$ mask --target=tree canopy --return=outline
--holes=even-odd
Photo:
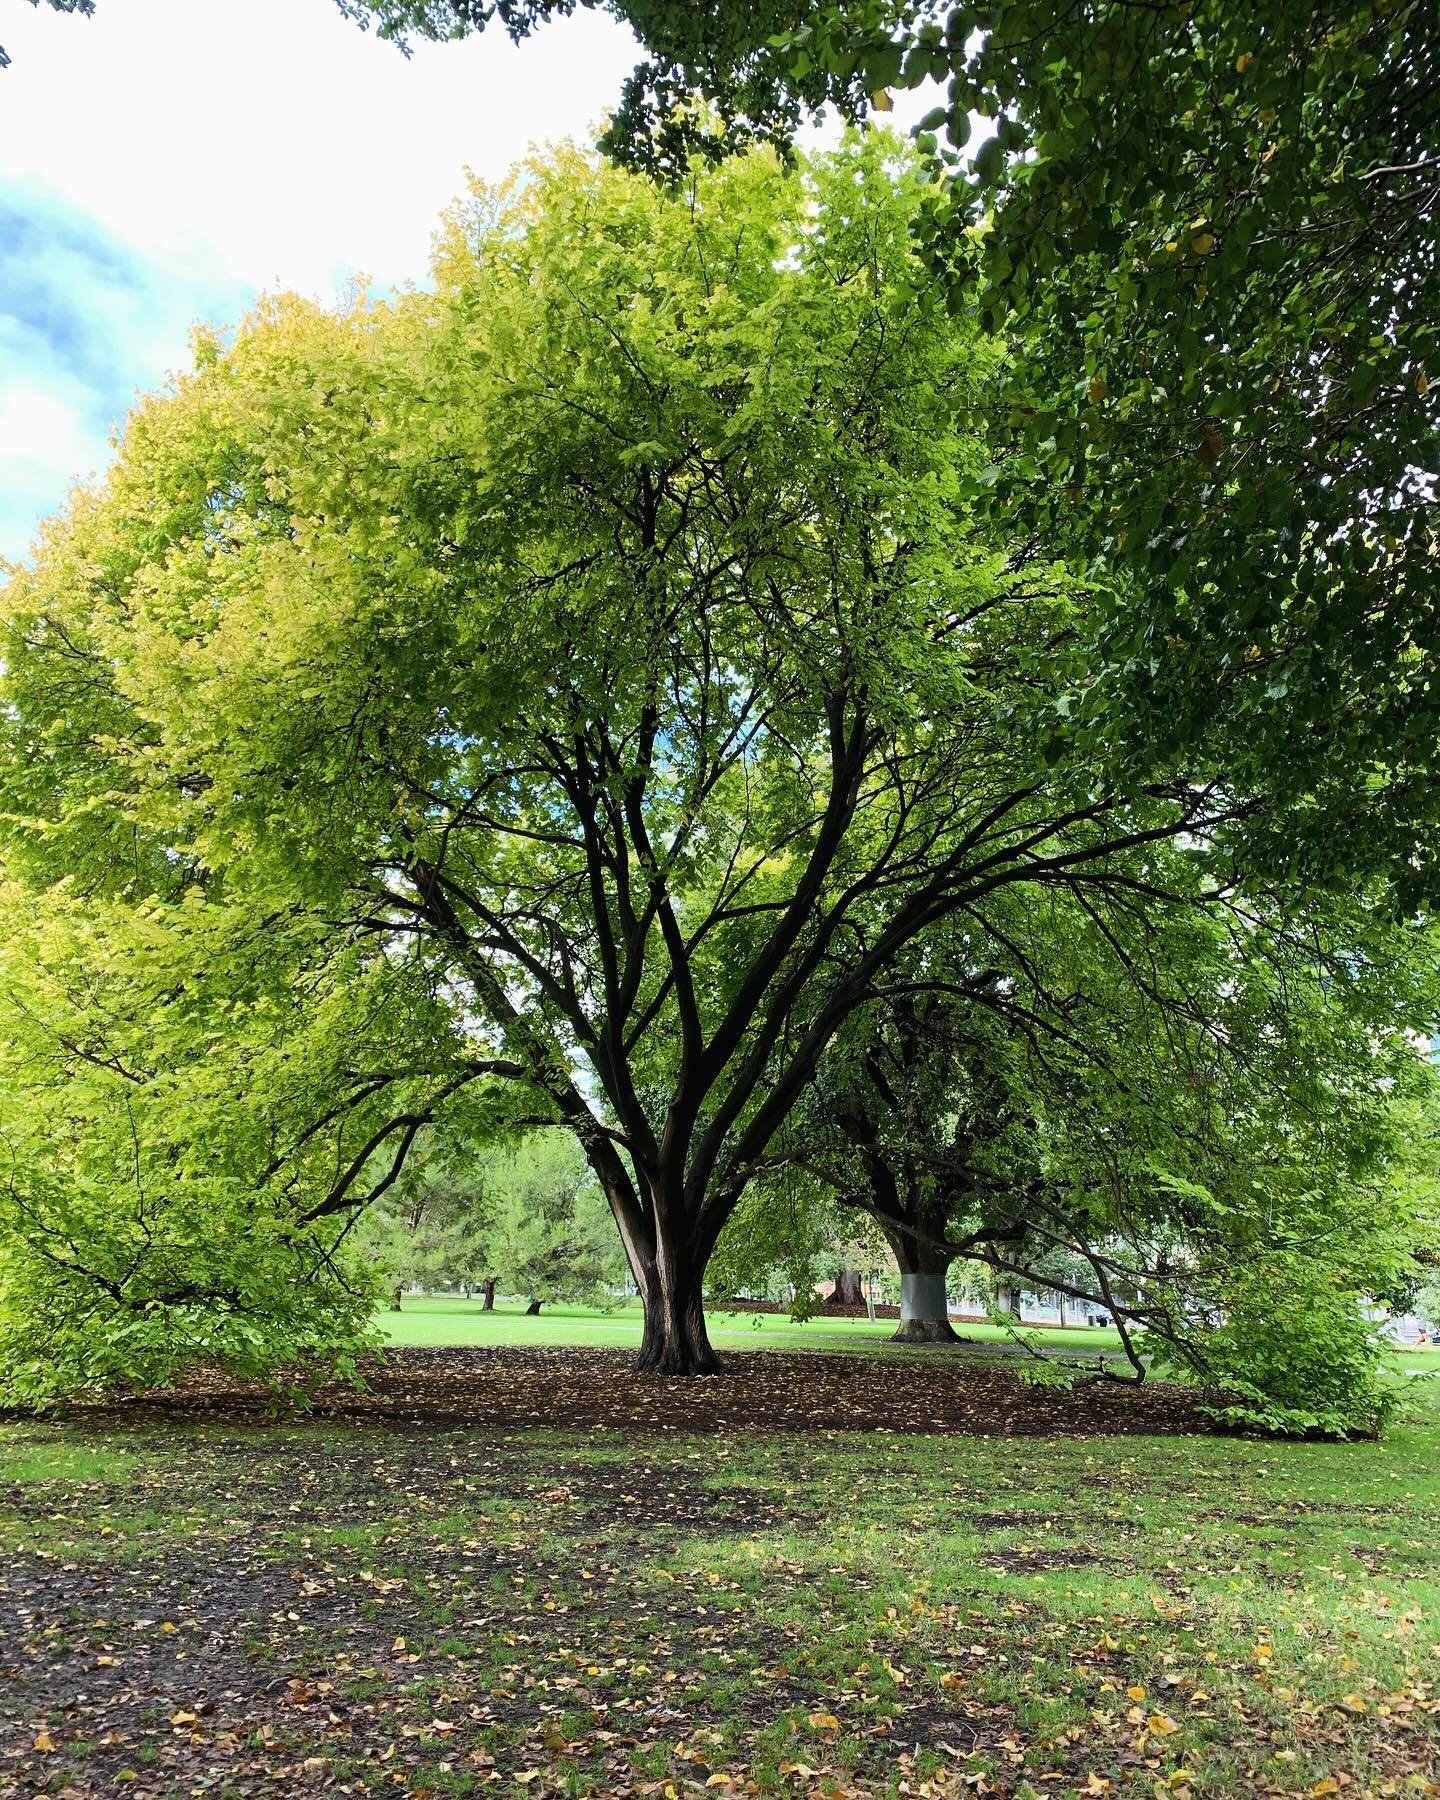
[[[889,102],[888,89],[935,84],[939,100],[919,129],[941,181],[914,215],[917,233],[949,302],[1013,341],[986,479],[1017,514],[1116,590],[1079,649],[1067,704],[1133,773],[1222,746],[1230,767],[1286,802],[1287,822],[1257,845],[1272,864],[1321,882],[1359,864],[1383,870],[1407,899],[1433,890],[1438,642],[1430,584],[1437,449],[1436,201],[1440,191],[1440,34],[1433,0],[1165,0],[1141,7],[1124,0],[795,4],[793,0],[609,0],[646,47],[603,141],[618,159],[673,179],[695,154],[724,155],[757,140],[788,146],[801,119],[830,103],[851,120]],[[454,0],[341,0],[343,10],[391,37],[461,35],[496,18],[517,38],[574,0],[521,0],[491,8]],[[977,124],[990,132],[970,164],[962,153]]]
[[[1025,541],[1000,542],[966,478],[995,352],[947,308],[917,262],[912,225],[928,191],[922,172],[878,136],[797,172],[762,152],[698,174],[677,193],[566,152],[457,208],[439,241],[432,290],[330,312],[287,297],[267,303],[229,343],[200,339],[195,371],[138,410],[111,478],[52,528],[5,598],[5,860],[15,882],[105,926],[113,976],[65,997],[80,1015],[46,1054],[97,1070],[112,1165],[141,1085],[152,1099],[158,1161],[140,1210],[186,1217],[197,1146],[219,1133],[190,1100],[263,1115],[232,1193],[243,1214],[276,1187],[287,1234],[336,1228],[397,1179],[419,1131],[465,1106],[573,1130],[607,1195],[647,1308],[646,1364],[707,1367],[699,1279],[716,1239],[830,1041],[904,949],[940,919],[1026,891],[1104,892],[1140,847],[1171,839],[1197,890],[1225,878],[1225,832],[1253,803],[1200,771],[1127,791],[1057,740],[1053,650],[1071,636],[1088,596]],[[111,1274],[100,1310],[171,1302]],[[286,1101],[277,1106],[248,1071],[260,1043]],[[46,1203],[26,1174],[15,1201],[38,1220]],[[126,1036],[170,1051],[130,1068]],[[17,1074],[13,1104],[32,1130],[36,1104]],[[205,1007],[208,1042],[186,1019]]]
[[[1436,1008],[1435,963],[1427,935],[1352,907],[1313,904],[1301,920],[1260,897],[1217,896],[1203,907],[1161,899],[1172,851],[1150,850],[1143,901],[1132,888],[1078,898],[1061,890],[974,925],[952,919],[913,951],[924,963],[895,971],[885,992],[839,1034],[790,1124],[792,1155],[885,1232],[907,1288],[900,1337],[948,1337],[944,1276],[958,1258],[979,1265],[1008,1287],[1057,1290],[1114,1318],[1138,1375],[1144,1348],[1203,1383],[1223,1416],[1302,1430],[1371,1421],[1387,1404],[1379,1357],[1341,1354],[1337,1316],[1400,1300],[1419,1278],[1439,1232],[1432,1152],[1417,1153],[1418,1128],[1440,1096],[1418,1029]],[[1274,1345],[1283,1319],[1286,1355],[1304,1374],[1284,1383]],[[1337,1354],[1329,1381],[1314,1378],[1332,1340]],[[977,968],[992,973],[991,990],[975,1004]]]

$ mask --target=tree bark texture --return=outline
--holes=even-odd
[[[644,1307],[644,1332],[636,1366],[641,1372],[685,1376],[718,1374],[721,1364],[709,1342],[702,1300],[703,1262],[688,1245],[661,1242],[654,1259],[643,1263],[635,1272]]]

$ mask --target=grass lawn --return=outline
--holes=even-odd
[[[1020,1797],[1440,1794],[1440,1384],[1415,1383],[1418,1416],[1381,1444],[1283,1444],[1200,1437],[1071,1438],[516,1430],[392,1422],[190,1420],[150,1413],[0,1426],[0,1794],[165,1796],[568,1794],[1016,1795]],[[441,1311],[410,1312],[440,1330]]]
[[[406,1296],[401,1312],[386,1311],[376,1321],[387,1340],[395,1345],[472,1347],[582,1345],[619,1346],[639,1343],[643,1321],[638,1301],[607,1312],[594,1308],[547,1304],[536,1318],[527,1316],[522,1305],[501,1303],[490,1313],[483,1312],[480,1301],[451,1296]],[[709,1311],[710,1335],[717,1348],[870,1349],[883,1345],[895,1329],[895,1321],[818,1316],[799,1324],[784,1316]],[[1118,1333],[1108,1328],[1044,1328],[1036,1334],[1045,1348],[1092,1354],[1120,1349]],[[1400,1366],[1414,1373],[1440,1373],[1440,1349],[1398,1352]],[[1008,1334],[999,1326],[956,1322],[964,1338],[982,1343],[1006,1343]]]
[[[464,1346],[560,1344],[620,1345],[639,1344],[643,1320],[638,1300],[608,1312],[595,1308],[547,1304],[536,1318],[527,1316],[522,1305],[500,1303],[492,1313],[483,1312],[480,1301],[448,1296],[406,1296],[402,1311],[380,1313],[376,1321],[390,1342],[403,1345]],[[818,1316],[799,1324],[782,1314],[709,1311],[707,1317],[711,1339],[720,1348],[871,1348],[883,1344],[896,1330],[896,1320]],[[1119,1350],[1119,1335],[1110,1329],[1041,1329],[1044,1344],[1075,1351]],[[956,1323],[963,1337],[981,1342],[1005,1342],[1004,1328],[985,1323]]]

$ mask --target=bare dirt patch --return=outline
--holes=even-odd
[[[1210,1430],[1187,1390],[1173,1384],[1083,1381],[1069,1391],[1028,1387],[1010,1367],[990,1367],[982,1361],[772,1352],[731,1352],[719,1377],[675,1379],[637,1373],[627,1352],[610,1349],[406,1349],[391,1352],[368,1371],[366,1391],[330,1383],[314,1397],[318,1414],[451,1422],[511,1428],[613,1428],[630,1432],[767,1433],[880,1431],[906,1435],[1089,1436],[1194,1434]],[[245,1414],[268,1409],[274,1402],[262,1387],[199,1370],[176,1387],[125,1402],[125,1411],[143,1408],[193,1414]]]

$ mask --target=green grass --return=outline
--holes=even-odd
[[[131,1419],[0,1425],[0,1633],[11,1669],[0,1734],[7,1794],[144,1792],[158,1800],[199,1792],[632,1793],[886,1794],[1072,1796],[1420,1795],[1440,1772],[1440,1385],[1419,1383],[1416,1416],[1380,1444],[1290,1444],[1214,1438],[944,1439],[857,1433],[696,1438],[352,1424]]]
[[[479,1301],[452,1296],[406,1296],[401,1312],[386,1311],[377,1316],[377,1324],[387,1341],[397,1345],[437,1347],[560,1346],[639,1346],[643,1318],[637,1301],[609,1311],[571,1305],[545,1305],[538,1317],[527,1316],[522,1306],[501,1304],[487,1314]],[[885,1343],[895,1330],[895,1321],[839,1318],[820,1315],[800,1324],[783,1315],[712,1311],[707,1314],[711,1338],[718,1349],[872,1349]],[[1119,1350],[1119,1336],[1112,1328],[1041,1328],[1036,1338],[1046,1349],[1084,1354]],[[1398,1366],[1412,1373],[1440,1373],[1440,1349],[1397,1352]],[[986,1323],[956,1323],[964,1338],[981,1343],[1005,1343],[1005,1329]]]
[[[390,1342],[401,1345],[484,1347],[537,1345],[626,1346],[639,1344],[643,1320],[638,1301],[607,1312],[596,1308],[547,1304],[538,1316],[529,1317],[522,1306],[501,1304],[487,1314],[479,1301],[449,1296],[407,1296],[400,1312],[387,1311],[377,1315],[377,1323]],[[800,1323],[784,1315],[711,1310],[706,1313],[711,1339],[719,1348],[867,1348],[884,1343],[897,1329],[894,1319],[837,1318],[822,1314]],[[1119,1337],[1112,1329],[1040,1329],[1044,1344],[1076,1352],[1119,1349]],[[1001,1326],[956,1322],[963,1337],[981,1342],[1003,1342],[1008,1336]]]

